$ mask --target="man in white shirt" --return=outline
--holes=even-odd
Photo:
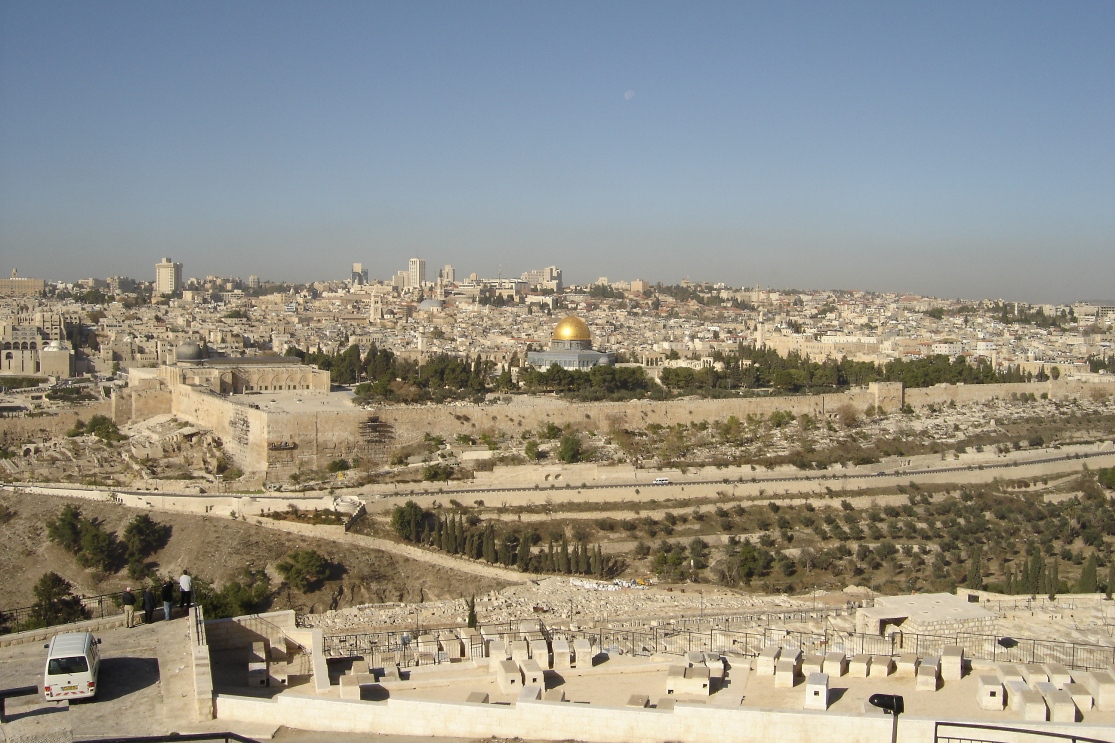
[[[192,594],[192,579],[187,570],[184,570],[179,580],[180,594],[180,607],[186,609],[191,606]]]

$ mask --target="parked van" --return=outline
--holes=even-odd
[[[101,641],[88,632],[75,632],[55,635],[45,647],[48,651],[43,684],[44,695],[47,700],[92,697],[96,695],[100,660],[98,646]]]
[[[653,482],[654,485],[666,485],[670,484],[670,479],[663,477],[656,477]]]

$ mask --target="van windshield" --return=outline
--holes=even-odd
[[[51,658],[48,663],[47,675],[69,675],[88,672],[88,668],[87,659],[83,656],[70,657]]]

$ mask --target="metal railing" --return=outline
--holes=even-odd
[[[167,735],[134,737],[100,738],[74,738],[82,743],[192,743],[204,741],[219,741],[241,743],[259,743],[254,739],[230,732],[214,732],[210,733],[180,734],[172,733]]]
[[[48,621],[40,626],[27,626],[40,618],[35,615],[39,607],[31,606],[12,609],[0,609],[0,634],[6,634],[20,631],[24,629],[35,629],[53,626],[65,623]],[[84,597],[79,597],[84,614],[84,619],[97,619],[119,615],[123,613],[120,594],[115,593]]]
[[[1005,739],[1015,743],[1039,743],[1043,741],[1067,741],[1073,743],[1110,743],[1104,740],[1078,735],[986,724],[937,721],[934,725],[934,743],[1002,743]],[[942,728],[956,728],[959,734],[942,733]],[[997,737],[990,736],[991,733],[1003,733],[1004,735]]]

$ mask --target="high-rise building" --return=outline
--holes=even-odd
[[[355,286],[362,286],[369,283],[369,274],[368,269],[363,268],[362,263],[352,263],[351,283]]]
[[[421,288],[426,282],[426,263],[424,259],[416,258],[410,258],[408,268],[408,286],[411,287]]]
[[[248,279],[248,287],[251,289],[258,289],[261,284],[259,277],[256,275],[250,275]]]
[[[439,273],[439,279],[444,283],[455,283],[455,270],[452,264],[446,264]]]
[[[173,262],[169,257],[164,257],[162,261],[156,265],[156,271],[155,292],[160,295],[168,295],[173,294],[181,289],[182,275],[182,264]]]

